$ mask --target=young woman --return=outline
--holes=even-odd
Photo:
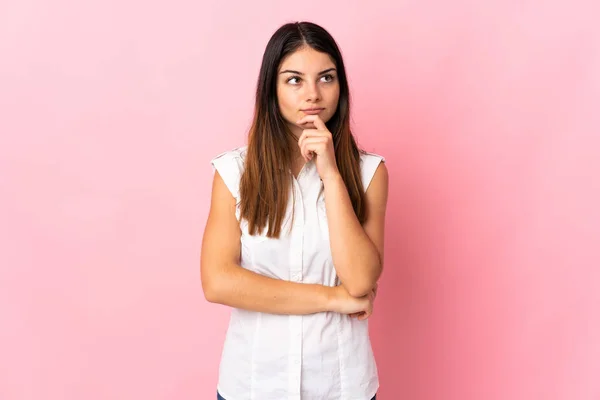
[[[378,373],[369,337],[367,318],[371,315],[382,266],[384,243],[384,223],[388,189],[388,177],[383,157],[359,150],[350,130],[350,96],[344,65],[337,44],[328,32],[314,23],[300,22],[282,25],[272,36],[264,53],[257,87],[254,119],[249,133],[248,144],[216,156],[211,162],[215,171],[210,210],[203,239],[201,255],[201,277],[203,290],[208,301],[232,306],[232,311],[220,363],[216,398],[230,400],[282,400],[286,399],[335,400],[374,400],[379,386]]]

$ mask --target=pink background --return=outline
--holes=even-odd
[[[347,63],[354,103],[353,126],[363,148],[386,155],[391,178],[385,270],[371,323],[372,340],[381,373],[380,399],[600,400],[600,154],[600,30],[595,22],[600,9],[594,2],[524,1],[387,1],[367,6],[364,1],[248,2],[3,1],[0,12],[0,400],[214,399],[218,366],[229,310],[204,301],[199,280],[200,243],[208,210],[212,175],[209,158],[245,142],[262,52],[272,32],[284,22],[307,19],[323,25],[337,39]]]

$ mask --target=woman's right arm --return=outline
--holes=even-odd
[[[324,285],[299,283],[267,277],[249,270],[240,266],[241,231],[235,214],[236,202],[220,175],[215,171],[212,190],[210,210],[202,242],[200,270],[202,286],[205,297],[209,302],[218,303],[242,309],[275,314],[309,314],[326,311],[334,311],[349,314],[369,309],[372,305],[370,297],[352,298],[342,286],[330,287]]]

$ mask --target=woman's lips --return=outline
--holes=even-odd
[[[317,109],[313,110],[302,110],[305,114],[312,115],[318,114],[319,113],[323,111],[325,109]]]

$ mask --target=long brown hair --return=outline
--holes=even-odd
[[[355,213],[362,224],[365,218],[364,192],[360,171],[360,151],[350,129],[350,94],[345,69],[340,51],[334,39],[324,28],[309,22],[298,22],[282,25],[270,38],[263,56],[256,92],[255,108],[253,122],[250,128],[244,168],[240,183],[240,217],[248,220],[248,232],[253,235],[268,226],[267,237],[279,237],[283,220],[285,216],[292,179],[290,171],[293,153],[289,138],[293,136],[280,112],[277,99],[277,72],[281,62],[285,57],[304,46],[309,46],[314,50],[328,54],[333,60],[337,69],[340,90],[337,110],[326,124],[333,137],[336,161],[338,168],[347,188]]]

